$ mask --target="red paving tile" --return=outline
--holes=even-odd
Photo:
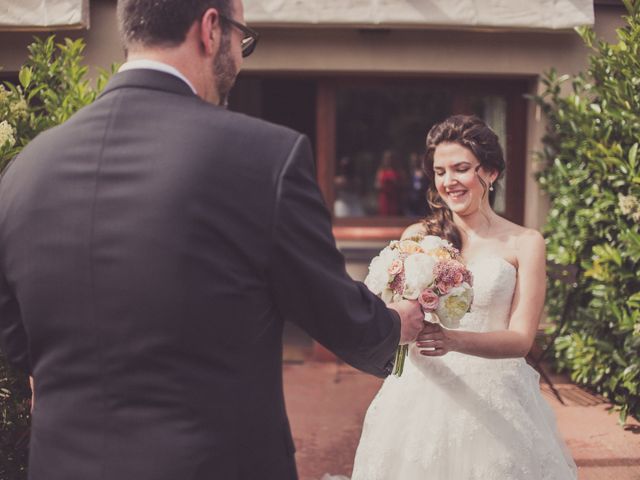
[[[297,463],[301,480],[319,480],[326,472],[350,475],[353,459],[366,409],[380,387],[381,380],[358,372],[345,365],[307,361],[299,364],[287,364],[284,368],[285,390],[287,405],[297,449]],[[640,423],[629,419],[626,430],[617,424],[617,415],[608,413],[608,406],[603,399],[585,392],[562,377],[554,376],[554,382],[567,406],[559,403],[546,385],[542,385],[543,394],[556,413],[559,428],[579,467],[579,480],[640,480]]]

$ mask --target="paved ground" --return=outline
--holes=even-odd
[[[298,468],[301,480],[318,480],[327,472],[350,475],[353,458],[366,408],[379,388],[380,380],[364,375],[344,365],[303,360],[302,355],[289,354],[293,361],[286,364],[284,372],[287,404],[297,449]],[[579,480],[640,480],[640,423],[630,420],[625,429],[617,424],[617,415],[608,413],[608,406],[602,399],[585,392],[561,377],[554,377],[555,384],[566,404],[562,406],[545,385],[541,385],[543,393],[558,416],[559,428],[579,466]]]

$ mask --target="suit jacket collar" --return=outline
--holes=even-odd
[[[147,69],[134,69],[116,73],[110,80],[103,91],[98,98],[108,94],[113,91],[123,88],[140,88],[164,91],[187,96],[196,96],[188,85],[181,79],[171,74],[155,70]]]

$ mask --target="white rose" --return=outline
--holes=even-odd
[[[405,269],[405,287],[403,293],[403,297],[410,299],[417,299],[420,293],[427,288],[433,283],[434,279],[433,271],[436,264],[436,260],[427,254],[417,253],[406,258],[404,263]]]
[[[379,257],[375,257],[369,267],[369,272],[363,283],[368,287],[370,291],[377,295],[381,294],[383,289],[388,285],[388,273],[381,266],[381,262]]]
[[[400,256],[399,252],[388,247],[387,247],[381,251],[379,255],[372,260],[369,266],[369,272],[364,282],[367,287],[376,295],[380,295],[387,286],[391,279],[388,270],[392,263]]]
[[[437,236],[430,235],[425,237],[420,241],[420,245],[426,252],[430,251],[435,250],[439,248],[445,247],[449,245],[448,241],[444,240]]]

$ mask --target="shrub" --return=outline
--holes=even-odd
[[[101,72],[97,78],[96,87],[92,87],[87,77],[88,68],[82,65],[83,40],[65,39],[63,44],[56,44],[54,35],[44,39],[37,38],[28,48],[29,58],[19,73],[19,85],[8,83],[0,87],[0,173],[21,149],[39,133],[65,121],[80,108],[92,102],[103,87],[116,66],[112,66],[112,72]],[[30,391],[27,377],[11,371],[0,351],[0,460],[0,480],[16,480],[26,478],[27,441],[29,422]]]
[[[65,39],[63,44],[56,44],[54,35],[43,40],[38,38],[28,47],[29,57],[19,73],[19,85],[14,85],[6,81],[5,86],[0,86],[0,171],[27,143],[41,132],[65,121],[79,109],[93,101],[117,66],[112,66],[111,72],[100,71],[96,81],[96,88],[92,87],[87,77],[88,67],[82,65],[82,55],[85,45],[82,39],[75,40]]]
[[[27,376],[22,374],[17,374],[9,369],[3,357],[0,357],[0,459],[0,480],[16,480],[26,478],[27,448],[30,414],[30,390]]]
[[[621,423],[629,415],[640,416],[640,166],[640,4],[637,0],[623,0],[629,14],[624,17],[625,25],[617,30],[617,44],[598,40],[590,28],[577,29],[591,52],[588,71],[574,77],[560,76],[553,70],[544,76],[545,91],[535,99],[547,116],[548,122],[543,151],[538,154],[543,167],[538,176],[539,183],[550,197],[551,205],[545,230],[549,260],[564,265],[576,265],[579,272],[569,316],[565,320],[565,327],[554,344],[557,367],[570,373],[575,382],[590,387],[611,400],[619,411]],[[559,282],[551,282],[548,292],[549,314],[557,320],[568,289]],[[567,94],[562,93],[569,79],[571,84]]]

